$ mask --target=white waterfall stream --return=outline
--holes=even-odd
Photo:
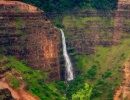
[[[62,36],[62,42],[63,50],[63,54],[65,61],[66,75],[66,80],[69,81],[73,80],[74,79],[73,70],[72,64],[70,60],[70,58],[67,52],[66,41],[65,42],[65,37],[64,33],[62,29],[60,29]]]

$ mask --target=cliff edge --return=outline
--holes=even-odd
[[[59,70],[59,53],[60,35],[58,29],[55,28],[46,17],[44,13],[44,12],[37,8],[28,4],[23,3],[18,1],[2,1],[4,0],[0,1],[0,43],[2,50],[1,48],[0,52],[9,55],[14,55],[18,57],[16,58],[28,60],[27,61],[29,66],[35,69],[40,69],[49,73],[49,76],[51,80],[58,80],[60,79]]]

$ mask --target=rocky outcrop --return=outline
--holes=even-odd
[[[123,80],[120,86],[120,88],[119,86],[115,93],[114,98],[113,100],[129,100],[130,98],[130,60],[128,60],[125,64],[123,69],[124,75]]]
[[[14,100],[14,98],[13,98],[11,93],[9,89],[5,88],[6,89],[0,89],[0,100]]]
[[[12,87],[8,80],[7,80],[5,76],[4,78],[0,79],[0,100],[40,100],[40,99],[25,91],[22,87],[21,85],[19,89],[20,90],[17,90],[13,88]]]
[[[36,97],[28,92],[27,91],[27,87],[26,83],[25,83],[21,73],[17,71],[12,67],[7,67],[6,65],[9,61],[9,60],[1,58],[0,59],[0,100],[41,100],[37,97]],[[15,77],[15,79],[18,79],[20,83],[18,84],[18,88],[13,87],[17,84],[15,84],[15,85],[11,82],[15,80],[11,79],[13,77]]]
[[[4,0],[0,1],[0,53],[4,54],[15,55],[17,58],[27,60],[29,66],[35,69],[42,70],[45,72],[48,72],[49,78],[52,80],[59,80],[60,78],[60,74],[59,55],[59,51],[60,37],[59,30],[53,26],[50,22],[46,17],[43,11],[33,6],[17,1],[7,1]]]

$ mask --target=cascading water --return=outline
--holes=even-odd
[[[74,79],[73,71],[72,64],[70,60],[69,56],[67,52],[66,44],[65,37],[64,33],[62,29],[60,29],[62,36],[62,40],[63,50],[63,54],[65,61],[66,73],[66,77],[67,81],[70,81]]]

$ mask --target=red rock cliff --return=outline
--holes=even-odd
[[[28,62],[29,66],[35,69],[39,69],[45,71],[49,73],[49,78],[52,80],[58,80],[60,79],[60,75],[59,66],[60,68],[59,61],[59,49],[60,37],[59,30],[54,27],[46,17],[44,13],[44,12],[33,6],[17,1],[5,1],[1,0],[0,3],[0,45],[2,46],[0,51],[1,53],[17,55],[16,56],[21,59],[26,59]]]

